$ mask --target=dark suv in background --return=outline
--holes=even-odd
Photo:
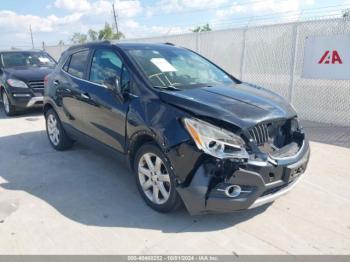
[[[29,108],[43,105],[44,79],[45,76],[52,72],[56,64],[55,60],[48,54],[42,51],[0,51],[0,95],[5,113],[9,116],[13,115],[20,110],[24,110]]]
[[[273,201],[280,196],[290,191],[297,183],[304,172],[309,158],[309,146],[294,110],[283,98],[264,88],[241,82],[205,58],[189,50],[168,44],[142,44],[101,42],[71,47],[63,54],[55,71],[48,76],[44,100],[44,110],[49,141],[56,150],[70,149],[74,141],[81,141],[126,158],[135,175],[139,191],[146,203],[157,211],[166,212],[173,210],[183,202],[191,214],[199,214],[211,212],[228,212],[256,207]]]

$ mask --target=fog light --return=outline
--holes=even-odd
[[[241,187],[238,185],[231,185],[227,187],[226,187],[224,192],[227,197],[234,198],[240,195],[242,191]]]

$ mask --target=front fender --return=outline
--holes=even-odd
[[[156,98],[142,99],[137,98],[131,101],[126,121],[127,146],[126,151],[130,156],[130,151],[133,147],[134,141],[137,141],[137,138],[145,135],[151,138],[156,142],[163,152],[168,158],[175,173],[179,180],[184,181],[193,167],[193,161],[196,161],[197,157],[186,158],[188,151],[192,155],[193,150],[188,150],[188,148],[192,148],[191,143],[192,139],[191,138],[183,126],[181,119],[184,117],[189,117],[189,114]],[[188,165],[186,160],[189,160]]]

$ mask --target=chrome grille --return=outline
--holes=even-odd
[[[269,136],[267,124],[259,124],[250,129],[249,132],[251,136],[255,141],[258,144],[256,145],[261,145],[269,141]]]
[[[28,82],[29,87],[33,89],[35,91],[42,91],[44,88],[44,81],[32,81]]]

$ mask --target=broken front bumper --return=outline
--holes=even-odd
[[[249,161],[245,163],[239,164],[239,168],[235,170],[229,180],[218,184],[213,187],[210,185],[212,177],[209,173],[208,169],[203,163],[195,172],[189,185],[185,187],[178,186],[177,190],[191,215],[218,212],[229,212],[253,208],[264,205],[273,201],[293,189],[300,180],[306,168],[310,154],[309,144],[305,141],[298,154],[291,158],[271,159],[265,162],[259,161]],[[238,185],[243,190],[237,197],[229,197],[224,193],[226,187],[232,185]]]

